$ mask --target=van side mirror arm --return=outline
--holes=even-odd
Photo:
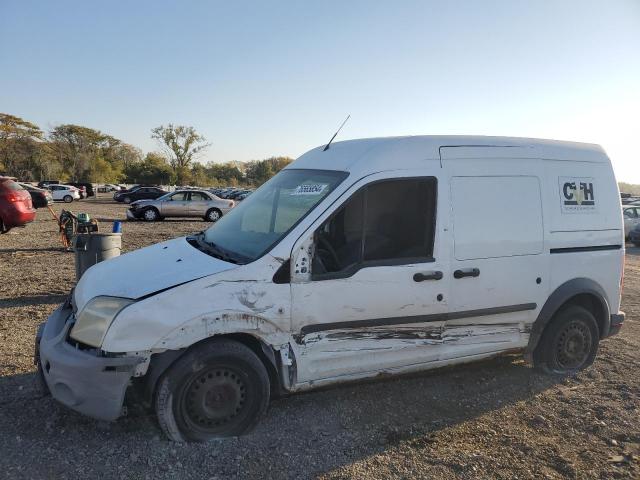
[[[297,244],[292,253],[291,262],[291,280],[294,282],[307,282],[311,280],[312,261],[314,249],[314,237],[312,233],[307,239]]]

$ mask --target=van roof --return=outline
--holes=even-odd
[[[426,136],[385,137],[350,140],[332,143],[328,151],[323,151],[325,145],[318,146],[304,154],[286,168],[304,168],[349,171],[378,171],[396,169],[417,168],[426,160],[439,160],[441,147],[517,147],[510,151],[509,158],[535,158],[603,163],[609,161],[603,149],[599,145],[583,143],[553,140],[526,138],[486,136]]]

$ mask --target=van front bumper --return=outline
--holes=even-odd
[[[70,408],[93,418],[110,421],[119,417],[122,413],[125,393],[136,366],[144,360],[139,357],[118,357],[114,358],[99,356],[96,350],[81,350],[68,342],[68,333],[73,322],[72,310],[67,302],[54,311],[45,323],[41,324],[36,335],[35,361],[48,389],[56,400]]]

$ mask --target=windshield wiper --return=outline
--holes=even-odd
[[[236,264],[242,264],[241,260],[236,257],[214,243],[212,242],[208,242],[204,240],[204,231],[195,236],[195,239],[200,249],[210,254],[215,257],[228,262]]]

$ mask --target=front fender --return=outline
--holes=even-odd
[[[105,336],[103,350],[110,352],[124,352],[153,351],[184,348],[213,335],[236,333],[248,333],[271,345],[285,343],[290,331],[290,285],[278,285],[271,281],[275,265],[267,271],[268,279],[253,280],[258,276],[251,272],[243,272],[244,267],[224,272],[220,274],[195,280],[134,303],[125,308],[116,318]]]
[[[176,328],[160,340],[153,346],[151,350],[162,350],[169,349],[174,350],[186,348],[204,339],[218,335],[238,333],[246,333],[260,340],[268,345],[279,345],[289,342],[290,334],[282,329],[274,322],[263,316],[245,311],[231,310],[224,310],[219,312],[209,313],[193,319]]]

